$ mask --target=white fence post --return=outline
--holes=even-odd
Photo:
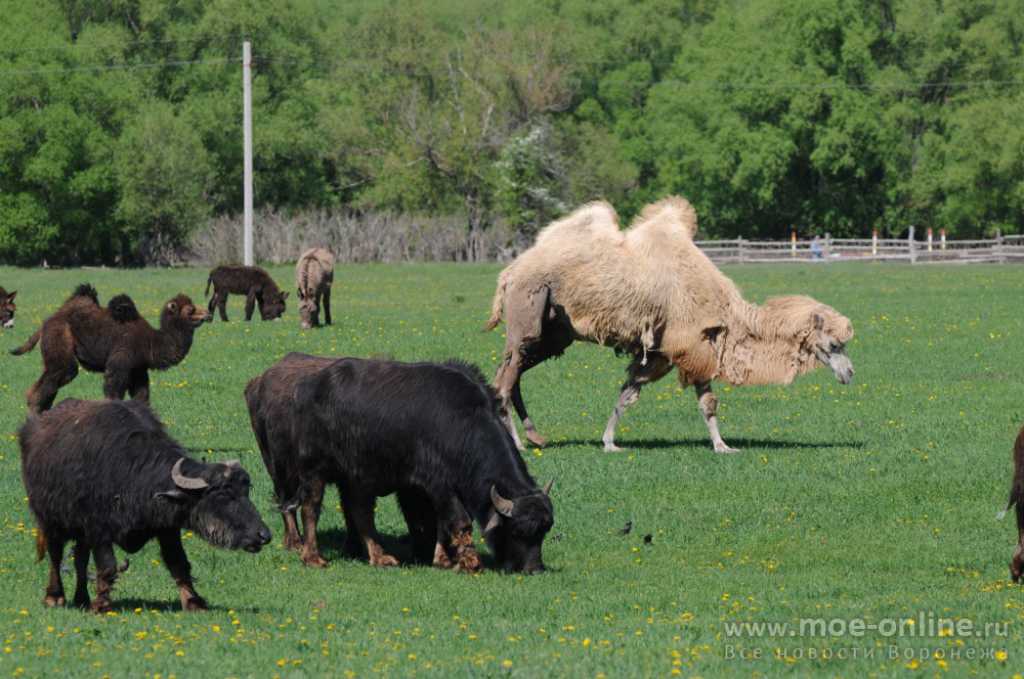
[[[744,244],[744,239],[741,235],[737,240],[738,246],[738,255],[740,263],[744,263],[746,258]]]
[[[932,253],[933,247],[933,231],[932,227],[928,227],[926,232],[927,236],[927,251]]]
[[[999,263],[1006,263],[1006,258],[1003,245],[1004,245],[1004,240],[1000,229],[996,229],[996,253]]]
[[[252,142],[251,78],[251,45],[249,41],[243,41],[243,80],[244,176],[244,235],[243,239],[244,257],[244,265],[253,266],[253,175]]]
[[[825,235],[823,251],[823,257],[827,262],[831,255],[832,242],[832,238],[830,232],[826,232]]]
[[[791,245],[790,250],[790,256],[795,258],[797,253],[797,234],[794,228],[791,232],[791,237],[790,241]]]
[[[916,250],[916,246],[914,237],[915,233],[915,227],[910,225],[908,235],[908,251],[911,263],[916,263],[917,257]]]
[[[945,251],[946,247],[946,232],[945,228],[940,228],[940,249]]]
[[[871,252],[873,257],[876,257],[878,253],[878,233],[877,229],[872,229],[872,241]]]

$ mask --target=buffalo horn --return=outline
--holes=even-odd
[[[208,483],[201,478],[196,478],[188,477],[182,474],[181,468],[185,458],[180,458],[175,464],[171,471],[172,480],[179,488],[188,490],[201,489],[207,487]]]
[[[548,481],[548,482],[543,488],[543,494],[547,496],[550,495],[550,492],[553,486],[554,480],[552,479]]]
[[[513,501],[506,499],[499,494],[494,485],[493,484],[490,492],[493,505],[496,511],[500,514],[506,517],[512,517],[514,510],[514,505]]]

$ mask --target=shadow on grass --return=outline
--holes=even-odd
[[[145,611],[154,610],[165,612],[182,612],[180,600],[175,599],[159,600],[136,598],[130,598],[122,599],[114,598],[110,605],[113,611],[133,611],[139,607]],[[249,613],[259,613],[265,610],[258,607],[226,605],[222,605],[218,603],[211,603],[207,598],[208,612],[226,612],[230,610]]]
[[[212,449],[212,453],[245,453],[250,452],[254,449],[251,447],[224,447],[219,446],[215,447],[187,447],[186,450],[191,453],[203,455],[205,454],[209,454]]]
[[[748,448],[758,449],[762,448],[780,450],[795,449],[862,448],[864,441],[823,441],[817,442],[773,440],[746,438],[729,438],[726,442],[733,447],[742,450]],[[616,444],[625,450],[636,449],[647,450],[681,448],[692,448],[712,450],[708,438],[688,439],[647,438],[634,440],[616,440]],[[594,446],[603,450],[603,441],[596,439],[571,439],[549,442],[546,447],[553,448],[576,446]]]
[[[367,562],[365,549],[359,544],[359,551],[354,554],[346,550],[347,532],[341,529],[333,528],[318,533],[318,541],[322,554],[329,562],[338,559]],[[401,567],[434,568],[429,560],[415,559],[412,543],[407,535],[395,536],[381,534],[380,542],[385,551],[399,560]],[[480,560],[484,570],[502,572],[490,552],[476,545]],[[545,573],[560,573],[562,568],[547,568]],[[514,572],[507,575],[516,575]]]

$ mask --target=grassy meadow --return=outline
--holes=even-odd
[[[162,302],[180,290],[201,301],[206,270],[0,270],[0,286],[19,290],[17,327],[0,333],[0,580],[7,592],[0,603],[0,677],[63,672],[71,676],[294,677],[442,674],[449,676],[891,676],[1012,676],[1024,666],[1024,597],[1006,578],[1016,533],[1012,518],[996,522],[1010,486],[1012,442],[1024,418],[1024,269],[1008,266],[944,267],[828,265],[727,268],[751,300],[794,291],[813,295],[851,317],[857,334],[848,349],[857,371],[852,385],[844,387],[822,369],[787,387],[718,388],[723,437],[743,452],[728,457],[713,454],[693,394],[669,377],[647,388],[622,421],[618,438],[626,453],[603,453],[599,439],[624,375],[626,358],[583,344],[526,374],[523,393],[539,428],[553,443],[525,456],[539,482],[554,478],[555,526],[544,546],[547,573],[524,578],[490,572],[471,577],[419,566],[382,570],[341,556],[345,525],[332,490],[321,521],[321,542],[331,567],[312,571],[281,547],[281,524],[251,431],[242,394],[245,382],[289,351],[416,360],[460,357],[476,362],[491,376],[503,347],[501,331],[483,333],[498,266],[441,265],[343,266],[335,274],[333,327],[301,332],[293,299],[283,322],[242,322],[243,298],[229,300],[230,323],[215,322],[199,329],[191,353],[180,366],[152,375],[152,405],[177,439],[199,457],[242,460],[254,479],[253,497],[276,538],[260,555],[218,551],[189,535],[184,542],[209,613],[183,614],[155,543],[134,556],[114,591],[115,613],[104,616],[42,607],[47,565],[34,562],[33,525],[23,490],[15,431],[25,418],[24,391],[40,373],[40,350],[19,358],[8,356],[82,280],[94,283],[103,301],[124,290],[154,324]],[[899,622],[904,635],[734,637],[726,624],[748,621],[796,624],[802,618]],[[999,636],[909,636],[921,615],[1007,624]],[[378,526],[401,559],[405,527],[392,497],[379,501]],[[84,372],[59,397],[99,398],[102,377]],[[279,266],[270,272],[290,290],[293,271]]]

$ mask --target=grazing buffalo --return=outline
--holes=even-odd
[[[336,360],[292,353],[250,382],[245,392],[254,432],[284,514],[286,546],[300,550],[306,565],[325,566],[317,547],[315,531],[325,485],[338,483],[350,539],[361,537],[373,565],[396,565],[397,560],[382,549],[373,516],[375,498],[396,492],[419,556],[433,552],[434,565],[474,570],[480,565],[472,546],[472,518],[478,522],[500,568],[531,573],[543,569],[541,545],[554,520],[548,486],[542,490],[534,482],[499,417],[497,397],[476,367],[459,362],[414,364],[346,358]],[[299,538],[293,510],[302,506],[305,542]]]
[[[327,326],[332,324],[330,305],[331,287],[333,282],[334,256],[326,249],[317,247],[305,251],[296,264],[296,283],[299,302],[300,322],[302,328],[308,329],[319,326],[319,314],[322,304]]]
[[[246,295],[245,311],[245,320],[250,321],[253,314],[254,306],[258,306],[262,320],[275,320],[283,315],[286,307],[285,301],[289,293],[281,291],[267,272],[261,268],[250,266],[218,266],[209,273],[205,294],[209,295],[211,283],[215,292],[209,301],[208,310],[212,317],[215,308],[219,309],[221,319],[227,323],[226,304],[229,294]]]
[[[104,397],[121,400],[127,391],[133,399],[149,402],[149,369],[164,370],[181,362],[189,352],[195,329],[211,318],[205,311],[195,306],[189,297],[180,294],[167,301],[162,309],[159,330],[153,328],[138,312],[130,297],[122,294],[112,298],[106,308],[100,307],[96,290],[91,285],[83,284],[78,287],[67,301],[21,346],[11,352],[14,356],[28,353],[42,338],[43,373],[27,392],[28,409],[37,413],[50,409],[59,390],[77,376],[79,365],[89,371],[104,373]]]
[[[91,604],[92,611],[103,612],[111,609],[111,591],[118,571],[113,548],[114,544],[133,554],[154,537],[159,541],[162,559],[176,582],[184,611],[206,609],[206,604],[193,587],[190,565],[182,545],[180,531],[186,527],[214,546],[258,552],[272,536],[249,499],[250,477],[237,461],[209,464],[190,459],[144,403],[117,401],[87,401],[68,399],[43,415],[30,417],[19,433],[23,479],[39,532],[38,557],[49,552],[51,569],[44,602],[51,607],[66,603],[60,572],[65,542],[75,541],[74,559],[78,579],[73,602],[78,607],[89,607],[86,573],[90,549],[95,559],[97,597]]]
[[[18,291],[13,291],[9,293],[2,287],[0,287],[0,327],[5,328],[12,328],[14,325],[14,319],[16,308],[14,301]]]
[[[1018,544],[1012,556],[1010,567],[1011,578],[1015,582],[1019,582],[1024,572],[1024,428],[1022,428],[1016,439],[1014,447],[1014,476],[1010,491],[1007,510],[1015,506],[1018,532]],[[1000,519],[1005,515],[1005,511],[1000,513]]]

